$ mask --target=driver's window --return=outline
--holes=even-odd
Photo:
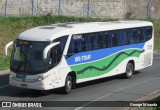
[[[63,36],[63,37],[58,38],[53,41],[53,43],[56,42],[60,42],[60,43],[52,48],[51,49],[48,55],[49,55],[48,58],[48,64],[50,68],[55,66],[60,62],[64,49],[66,42],[68,37],[67,36]]]
[[[52,66],[57,64],[58,60],[58,49],[59,48],[55,47],[51,49],[49,60],[48,62],[49,66]]]

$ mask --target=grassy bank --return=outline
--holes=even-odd
[[[150,20],[154,25],[154,31],[155,41],[154,50],[156,51],[160,51],[160,20]]]
[[[104,21],[108,21],[106,20],[97,19],[89,18],[72,17],[60,16],[55,16],[45,15],[47,16],[33,17],[0,17],[0,70],[8,69],[9,67],[9,56],[7,57],[4,56],[4,54],[3,50],[6,43],[15,39],[18,35],[19,34],[24,31],[30,28],[42,25],[54,24],[55,23],[72,22],[89,22]],[[159,21],[153,20],[149,20],[152,21],[154,23],[155,27],[155,50],[160,50],[160,19]]]
[[[148,107],[150,108],[146,108],[146,110],[160,110],[160,107]],[[156,98],[150,101],[156,101],[160,102],[160,96]]]

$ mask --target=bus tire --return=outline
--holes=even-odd
[[[130,62],[129,62],[126,67],[126,72],[124,73],[124,77],[127,79],[131,78],[134,72],[134,67],[132,63]]]
[[[71,91],[73,85],[72,81],[73,83],[72,78],[69,74],[66,78],[65,82],[65,86],[63,87],[63,91],[66,95],[67,94]]]

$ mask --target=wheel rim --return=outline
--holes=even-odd
[[[133,69],[131,65],[129,65],[127,69],[127,75],[130,76],[132,75],[133,71]]]
[[[66,91],[69,92],[70,91],[72,87],[72,83],[71,80],[68,80],[66,84]]]

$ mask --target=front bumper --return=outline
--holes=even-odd
[[[50,83],[46,83],[46,84],[41,81],[38,81],[33,83],[29,83],[16,81],[14,79],[10,78],[10,85],[13,86],[21,88],[29,89],[40,90],[49,90],[61,87],[59,86],[55,85],[57,84]]]
[[[38,90],[49,90],[65,86],[63,85],[64,84],[60,82],[62,81],[61,78],[58,78],[54,76],[48,75],[49,76],[45,77],[45,79],[42,78],[41,80],[37,80],[40,75],[36,76],[38,75],[27,75],[26,78],[18,78],[16,77],[16,73],[10,72],[10,78],[9,76],[10,81],[10,85],[13,86],[21,88],[31,89]]]

